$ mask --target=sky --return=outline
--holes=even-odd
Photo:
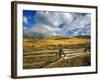
[[[71,36],[86,35],[90,35],[91,33],[91,14],[89,13],[83,13],[67,12],[62,12],[46,11],[41,11],[27,10],[23,10],[23,27],[24,33],[25,35],[29,35],[33,36],[36,34],[41,34],[45,36]],[[34,34],[34,35],[30,35],[33,34]]]

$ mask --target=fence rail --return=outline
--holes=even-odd
[[[66,56],[65,58],[67,59],[62,58],[60,59],[59,59],[56,54],[57,54],[58,50],[50,51],[44,51],[46,52],[41,51],[36,54],[35,52],[30,54],[25,54],[23,58],[23,64],[24,62],[23,68],[27,69],[32,68],[45,68],[60,67],[64,67],[79,66],[90,65],[91,64],[90,60],[91,56],[90,58],[90,52],[88,52],[84,53],[83,50],[85,49],[81,48],[83,49],[78,49],[72,50],[70,49],[64,50],[64,52]]]

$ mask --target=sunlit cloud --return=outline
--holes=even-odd
[[[44,11],[37,11],[35,15],[35,20],[36,22],[34,26],[34,23],[30,31],[33,32],[31,31],[35,32],[40,33],[46,36],[67,36],[72,35],[70,36],[85,35],[90,35],[91,19],[91,14],[87,13],[75,13],[65,12],[67,13],[62,12],[58,12]],[[24,15],[23,20],[25,23],[28,23],[28,20]],[[29,30],[28,28],[27,30]],[[75,29],[77,30],[74,30]]]
[[[24,16],[23,17],[23,21],[26,25],[28,22],[28,18]]]

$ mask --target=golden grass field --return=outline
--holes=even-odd
[[[83,66],[90,66],[91,62],[90,61],[91,55],[88,55],[84,53],[86,52],[82,52],[84,51],[79,49],[84,48],[90,46],[90,38],[76,37],[71,38],[59,37],[49,37],[47,38],[24,38],[23,45],[24,49],[23,50],[24,54],[23,57],[24,55],[23,60],[23,68],[26,69],[42,68],[45,68],[46,66],[59,60],[59,59],[56,54],[59,52],[55,51],[57,52],[53,52],[53,50],[59,50],[59,45],[63,45],[65,50],[69,49],[69,52],[73,52],[73,53],[69,53],[69,57],[75,55],[76,55],[75,52],[75,51],[79,51],[77,53],[81,54],[85,54],[86,55],[82,55],[71,58],[72,59],[63,60],[51,66],[48,66],[48,68],[61,67],[68,67]],[[48,51],[48,50],[52,52],[46,52],[44,53],[45,52],[38,53],[34,53],[32,52],[43,51]],[[66,52],[68,52],[67,50]],[[68,55],[67,53],[66,55]]]
[[[86,47],[90,45],[90,39],[86,38],[80,38],[72,37],[74,38],[69,38],[61,37],[63,38],[55,37],[49,37],[49,38],[35,39],[30,38],[32,39],[26,39],[28,38],[24,39],[23,44],[24,48],[24,52],[40,51],[47,50],[58,50],[59,49],[59,45],[63,45],[64,47],[64,49],[71,48],[79,48]]]

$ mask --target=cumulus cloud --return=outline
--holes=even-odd
[[[43,25],[38,24],[36,28],[35,26],[32,30],[34,31],[32,32],[38,32],[44,34],[46,36],[64,36],[65,35],[63,31],[62,30],[62,29],[55,27],[57,28],[53,27],[52,27],[48,25],[45,25],[41,24]]]
[[[77,18],[77,19],[73,21],[73,26],[76,27],[84,27],[86,25],[91,23],[91,19],[90,14],[87,14],[83,16],[82,15],[80,16],[76,16],[80,18]]]
[[[38,11],[36,16],[37,22],[41,24],[50,25],[52,27],[56,27],[60,24],[62,23],[61,16],[60,17],[59,13],[55,12],[50,12],[42,11]]]
[[[23,22],[27,24],[28,22],[28,18],[24,16],[23,17]]]
[[[61,18],[63,23],[66,24],[70,24],[72,22],[73,18],[72,14],[70,13],[60,13],[62,18]]]
[[[36,24],[34,28],[33,26],[33,30],[37,32],[40,32],[47,35],[58,36],[65,36],[65,32],[63,32],[63,29],[58,27],[62,24],[68,25],[72,22],[73,18],[72,20],[72,15],[70,13],[66,13],[54,12],[40,11],[38,11],[36,16],[37,26]]]
[[[32,27],[32,31],[35,32],[41,33],[42,34],[46,36],[66,36],[67,32],[70,30],[77,28],[82,28],[82,29],[86,27],[87,27],[88,30],[86,30],[90,32],[91,20],[91,15],[88,13],[72,13],[68,12],[64,13],[65,12],[60,12],[44,11],[37,11],[35,18],[36,18],[36,24]],[[28,20],[24,15],[23,20],[25,23],[28,23]]]

